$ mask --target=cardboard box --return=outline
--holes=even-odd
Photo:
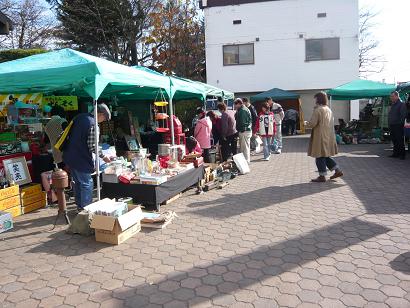
[[[46,203],[47,197],[47,193],[42,191],[41,193],[37,193],[33,195],[29,195],[21,198],[21,204],[23,207],[28,206],[34,203],[36,203],[40,201],[43,201],[43,203]]]
[[[92,219],[91,228],[95,228],[95,233],[96,241],[101,242],[117,245],[125,241],[134,235],[138,233],[141,229],[141,224],[140,222],[143,217],[142,211],[139,206],[132,205],[128,205],[128,212],[116,218],[107,216],[98,215],[94,215]]]
[[[18,195],[16,195],[3,200],[0,200],[0,211],[2,211],[16,206],[20,206],[20,196]]]
[[[0,189],[0,200],[3,200],[7,198],[19,195],[19,186],[17,185],[2,189]]]
[[[21,206],[20,205],[7,209],[6,209],[3,211],[9,213],[13,216],[11,217],[17,217],[21,215],[22,214],[21,210]]]
[[[6,212],[0,212],[0,233],[2,233],[13,228],[13,223],[12,216],[10,213]]]
[[[21,197],[24,198],[38,194],[42,192],[42,185],[40,184],[31,184],[27,186],[21,188]]]
[[[43,208],[47,205],[46,199],[36,202],[29,205],[27,205],[21,208],[22,212],[22,214],[26,214],[27,213],[32,212],[38,209]]]

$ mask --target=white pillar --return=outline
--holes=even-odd
[[[171,145],[174,146],[175,144],[174,126],[173,117],[174,112],[173,109],[173,99],[172,84],[171,77],[169,77],[170,83],[170,92],[169,107],[170,117],[171,141]]]
[[[98,202],[101,198],[100,185],[100,178],[99,169],[100,171],[99,164],[99,134],[98,119],[97,100],[93,100],[94,110],[94,123],[95,127],[94,131],[95,135],[95,168],[96,172],[97,192],[97,196]]]

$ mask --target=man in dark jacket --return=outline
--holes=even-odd
[[[92,175],[95,171],[95,165],[93,157],[93,153],[95,153],[95,146],[96,142],[95,135],[95,131],[99,127],[95,127],[95,123],[93,115],[87,113],[78,115],[73,121],[73,125],[70,132],[70,136],[66,147],[63,152],[63,161],[69,167],[74,183],[75,200],[78,210],[82,210],[86,206],[92,203],[92,198],[93,184]],[[99,104],[97,107],[98,117],[97,121],[99,123],[111,120],[111,114],[109,108],[104,104]],[[100,153],[100,158],[104,159],[107,163],[111,160]]]
[[[235,115],[236,121],[236,129],[239,133],[239,144],[240,150],[243,154],[248,163],[250,163],[250,140],[252,136],[252,118],[251,113],[248,108],[244,105],[242,100],[238,98],[235,100],[234,104],[236,111],[237,111]]]
[[[388,117],[388,121],[390,132],[391,139],[393,143],[393,154],[389,157],[399,158],[403,160],[405,159],[404,129],[405,120],[407,113],[406,106],[401,100],[397,91],[391,93],[390,99],[392,103],[390,111]]]
[[[225,103],[219,103],[217,106],[222,115],[220,121],[220,135],[221,151],[222,161],[227,161],[231,155],[237,154],[237,146],[238,140],[236,127],[236,123],[234,113],[232,110],[227,110],[227,107]]]

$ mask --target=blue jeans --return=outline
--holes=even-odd
[[[92,175],[88,173],[81,172],[73,169],[71,169],[71,174],[73,179],[74,185],[75,203],[76,201],[77,208],[81,209],[88,205],[92,203],[93,195],[93,182]]]
[[[328,169],[331,171],[336,171],[340,169],[335,161],[330,157],[319,157],[321,158],[316,158],[316,163],[319,173],[320,176],[326,176],[327,172],[327,168]]]
[[[263,147],[264,158],[266,159],[267,158],[270,156],[270,149],[271,141],[272,137],[262,137]]]
[[[282,125],[280,124],[275,124],[276,128],[276,132],[272,139],[271,145],[273,153],[274,152],[282,149]]]

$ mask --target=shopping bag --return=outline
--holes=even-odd
[[[65,129],[60,135],[54,147],[61,152],[63,152],[68,142],[69,138],[69,137],[73,123],[73,121],[71,121],[67,127]]]
[[[256,136],[255,139],[255,153],[261,153],[263,149],[262,147],[263,143],[263,142],[260,136]]]

